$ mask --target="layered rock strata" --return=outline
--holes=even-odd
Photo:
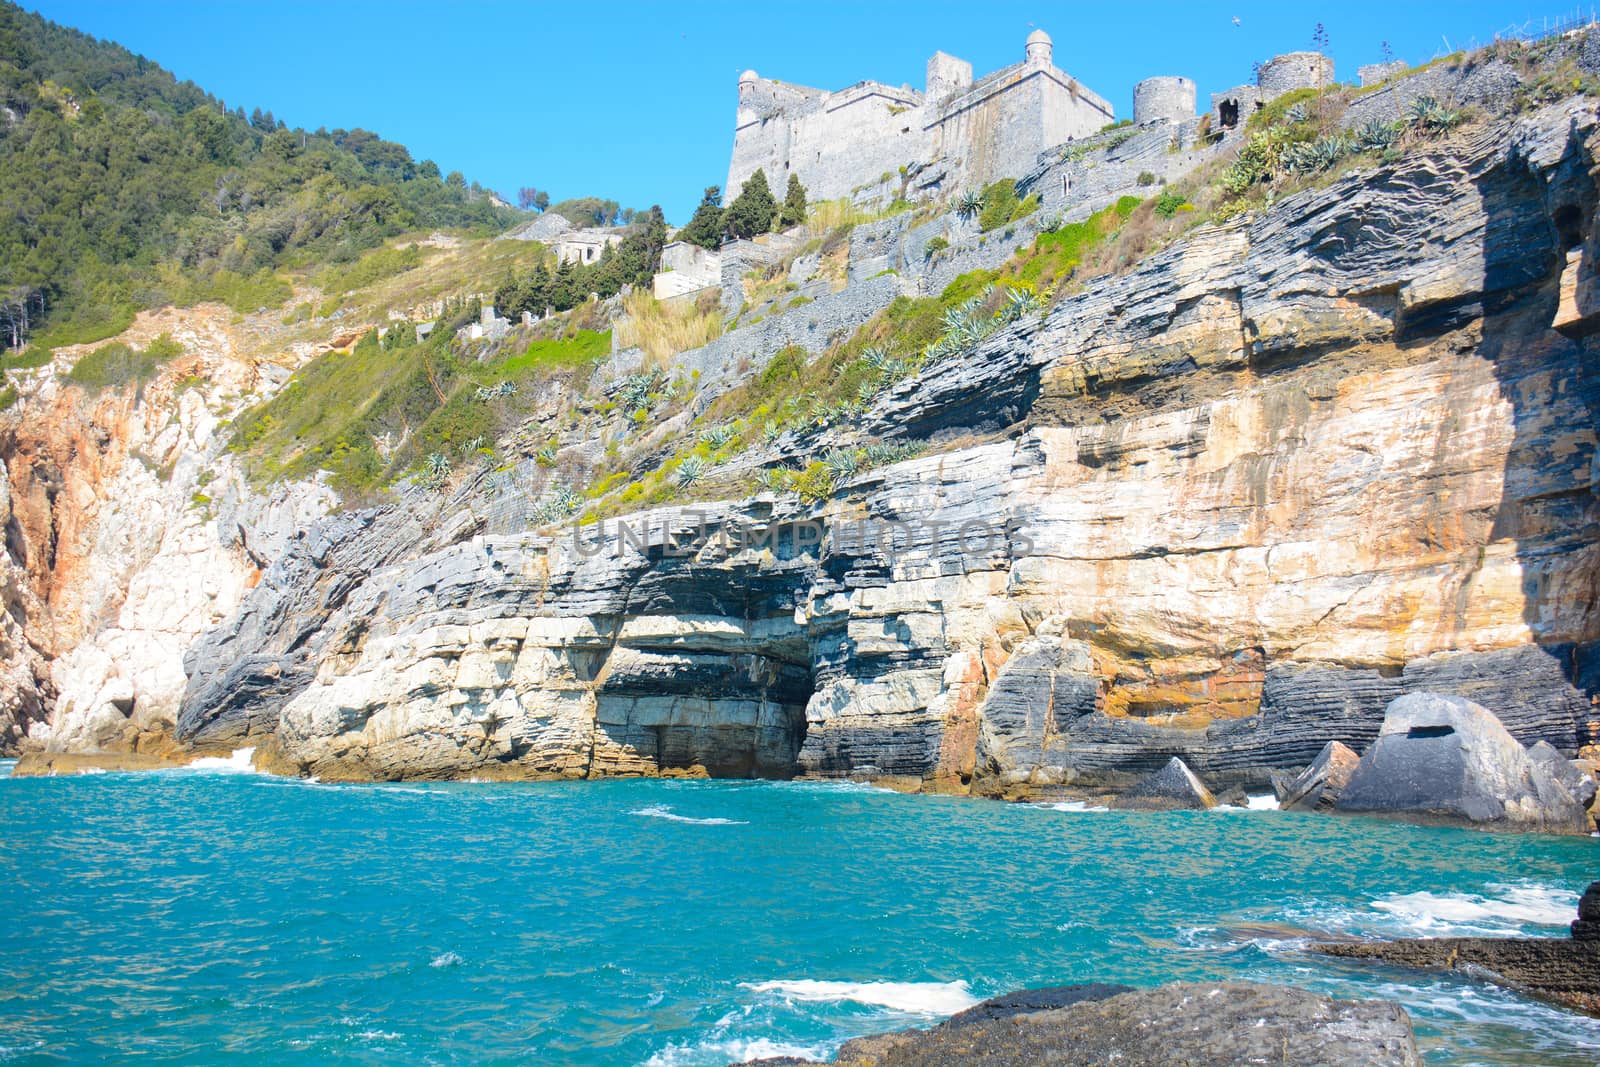
[[[427,524],[406,504],[313,523],[229,618],[190,648],[179,734],[192,746],[268,745],[287,768],[357,777],[683,773],[863,776],[1006,796],[1129,785],[1178,756],[1217,790],[1300,771],[1331,741],[1366,750],[1394,697],[1423,690],[1463,695],[1496,710],[1519,742],[1546,741],[1566,755],[1595,740],[1596,441],[1595,130],[1592,109],[1574,102],[1283,199],[1261,217],[1211,227],[890,390],[869,415],[867,436],[934,441],[942,450],[854,477],[821,509],[767,497],[629,517],[643,546],[617,533],[593,556],[562,534],[497,524],[465,490]],[[688,547],[669,551],[660,528],[676,528]],[[773,544],[725,543],[739,529]]]

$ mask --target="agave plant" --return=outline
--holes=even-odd
[[[1445,132],[1461,122],[1461,112],[1448,109],[1431,96],[1420,96],[1411,103],[1408,116],[1410,124],[1426,132],[1436,134]]]
[[[539,465],[547,468],[555,466],[557,458],[557,446],[553,443],[549,443],[538,450],[535,457],[536,461]]]
[[[1029,289],[1017,287],[1012,287],[1007,290],[1005,313],[1007,317],[1014,320],[1041,310],[1043,306],[1043,300],[1037,293]]]
[[[775,442],[781,434],[781,428],[777,421],[772,419],[765,420],[763,428],[763,438],[764,442],[771,444]]]
[[[736,430],[731,424],[722,423],[702,431],[699,437],[700,442],[713,449],[719,449],[731,442],[736,437]]]
[[[575,491],[563,483],[556,483],[549,490],[537,509],[538,519],[543,522],[557,522],[567,517],[577,510],[581,503],[581,499]]]
[[[823,458],[822,462],[831,475],[836,479],[848,478],[856,474],[859,469],[859,457],[855,451],[839,448],[835,448],[827,453]]]
[[[881,346],[870,346],[862,351],[861,356],[862,361],[872,370],[881,374],[890,368],[894,361],[892,356],[887,349]]]
[[[677,484],[679,488],[688,488],[699,481],[705,471],[705,462],[701,457],[694,455],[689,455],[680,465],[677,472]]]
[[[452,472],[452,465],[450,459],[445,454],[438,452],[433,452],[426,457],[421,482],[427,488],[436,489],[442,486],[447,480]]]
[[[463,446],[463,452],[469,454],[476,453],[485,447],[487,441],[486,437],[482,435],[478,435],[468,440]]]
[[[481,402],[485,402],[515,394],[518,390],[515,381],[503,380],[492,386],[485,386],[477,388],[474,392],[474,398]]]
[[[1304,102],[1299,102],[1290,107],[1285,113],[1285,117],[1288,122],[1294,124],[1307,122],[1311,117],[1310,111]]]
[[[649,407],[649,398],[655,383],[656,374],[652,373],[635,373],[627,376],[618,390],[617,396],[619,405],[628,410],[634,410]]]
[[[1373,119],[1363,124],[1355,133],[1355,144],[1358,150],[1380,152],[1394,145],[1399,138],[1400,124]]]
[[[956,211],[959,217],[964,220],[970,220],[976,218],[982,211],[984,207],[984,202],[982,197],[979,193],[969,190],[957,200]]]

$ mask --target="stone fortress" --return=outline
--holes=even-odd
[[[791,173],[798,174],[813,200],[853,196],[861,186],[886,175],[915,177],[917,189],[935,195],[983,185],[1014,170],[1017,159],[1031,161],[1043,148],[1094,133],[1114,120],[1112,105],[1054,65],[1052,39],[1040,29],[1027,36],[1024,60],[974,81],[972,64],[939,51],[928,61],[925,91],[868,80],[834,92],[764,78],[749,70],[740,77],[735,139],[726,188],[731,197],[759,167],[780,194]]]
[[[797,174],[813,201],[848,197],[860,202],[953,197],[1006,177],[1020,178],[1070,142],[1090,141],[1118,124],[1112,104],[1055,65],[1051,37],[1041,29],[1027,36],[1023,61],[974,80],[971,63],[938,51],[928,61],[924,91],[867,80],[834,92],[766,78],[749,69],[739,79],[734,142],[725,191],[730,200],[757,169],[764,170],[776,196],[781,196],[790,174]],[[1281,54],[1258,67],[1257,82],[1212,95],[1205,133],[1224,137],[1242,126],[1251,111],[1290,91],[1334,84],[1333,60],[1313,51]],[[1179,76],[1154,76],[1134,87],[1132,125],[1142,130],[1158,124],[1178,129],[1174,152],[1195,147],[1199,131],[1194,80]],[[1373,67],[1373,81],[1393,72]]]

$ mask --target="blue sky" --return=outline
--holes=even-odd
[[[1486,43],[1505,27],[1578,14],[1572,3],[1486,2],[1417,3],[1352,0],[1320,6],[1289,3],[1077,3],[1012,0],[886,4],[817,0],[799,5],[762,3],[496,2],[431,5],[400,0],[238,2],[234,0],[22,0],[54,20],[123,44],[236,105],[269,109],[292,126],[365,127],[513,198],[518,186],[535,185],[558,198],[598,194],[637,208],[660,202],[673,222],[686,221],[704,186],[725,181],[739,71],[838,89],[865,78],[923,86],[927,56],[940,49],[970,60],[979,75],[1021,60],[1025,35],[1038,25],[1054,37],[1056,64],[1111,101],[1120,117],[1130,115],[1132,84],[1151,74],[1183,74],[1198,81],[1200,97],[1250,80],[1253,61],[1309,46],[1318,21],[1325,23],[1339,78],[1354,81],[1357,66],[1380,59],[1382,41],[1414,64],[1474,42]]]

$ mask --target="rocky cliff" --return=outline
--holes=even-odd
[[[328,518],[291,545],[232,616],[191,647],[178,736],[195,746],[267,745],[283,767],[334,777],[547,776],[653,773],[869,775],[926,787],[1012,795],[1122,784],[1178,755],[1213,783],[1251,782],[1307,764],[1329,739],[1364,748],[1393,696],[1419,689],[1463,694],[1496,711],[1521,741],[1544,740],[1569,753],[1597,739],[1593,656],[1596,633],[1595,379],[1596,129],[1592,106],[1556,105],[1284,198],[1256,217],[1211,227],[894,387],[851,437],[921,439],[937,446],[929,454],[855,476],[818,507],[771,495],[628,516],[641,545],[610,523],[575,534],[496,520],[468,483],[445,504],[412,502]]]
[[[216,415],[203,399],[122,397],[7,429],[13,520],[8,529],[5,701],[29,722],[56,708],[34,737],[58,748],[130,745],[147,732],[202,751],[255,745],[275,768],[333,778],[538,777],[662,774],[867,776],[911,787],[1019,797],[1121,787],[1179,756],[1216,789],[1303,768],[1329,740],[1366,748],[1393,697],[1417,690],[1461,694],[1495,711],[1521,742],[1547,741],[1568,755],[1597,741],[1596,375],[1597,131],[1593,105],[1580,97],[1495,121],[1280,198],[1263,212],[1207,227],[895,384],[856,423],[771,443],[762,462],[803,465],[823,448],[887,440],[921,443],[922,455],[843,478],[824,501],[749,491],[560,530],[493,505],[489,471],[469,472],[448,494],[408,491],[380,507],[330,512],[312,487],[289,488],[275,506],[238,486],[218,507],[178,520],[196,489],[183,456],[210,455]],[[62,574],[113,559],[126,572],[104,584]],[[123,461],[145,442],[155,450],[149,484]]]

